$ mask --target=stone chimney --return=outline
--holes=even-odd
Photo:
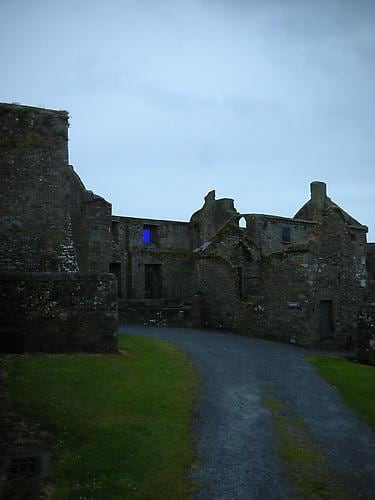
[[[315,182],[311,182],[310,186],[311,196],[311,201],[314,206],[320,210],[323,210],[325,206],[326,198],[327,200],[326,189],[326,184],[323,182],[317,181],[313,181]]]

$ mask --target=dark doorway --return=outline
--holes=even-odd
[[[320,339],[323,339],[331,337],[333,333],[333,309],[331,300],[320,301],[320,308],[319,325]]]
[[[161,264],[145,264],[145,298],[160,298],[162,295],[161,269]]]
[[[118,297],[122,297],[122,291],[121,272],[121,263],[110,263],[109,266],[109,272],[115,275],[117,280],[117,291]]]

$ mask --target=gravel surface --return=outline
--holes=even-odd
[[[337,476],[338,481],[349,491],[352,498],[375,499],[375,446],[374,433],[343,403],[335,389],[319,378],[311,365],[304,361],[303,357],[311,352],[305,349],[274,342],[252,339],[224,332],[196,330],[185,328],[167,328],[132,326],[120,327],[119,333],[133,333],[167,340],[179,346],[190,358],[197,368],[200,378],[200,394],[194,426],[197,438],[197,448],[201,461],[194,476],[203,485],[196,499],[294,499],[294,489],[285,476],[283,465],[277,454],[277,437],[271,413],[263,404],[267,393],[286,405],[293,416],[304,420],[311,430]]]

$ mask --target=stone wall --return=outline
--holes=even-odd
[[[188,327],[192,326],[191,311],[191,306],[183,304],[179,306],[164,306],[161,304],[149,305],[146,308],[143,301],[137,303],[137,301],[132,301],[124,304],[123,316],[126,320],[127,323],[164,327],[162,326],[175,326]]]
[[[1,124],[0,149],[0,273],[13,272],[20,274],[1,276],[2,303],[0,320],[2,324],[1,338],[3,349],[13,344],[26,351],[44,350],[54,352],[76,350],[107,351],[115,348],[116,340],[114,336],[116,316],[112,277],[76,274],[78,272],[108,272],[112,251],[110,231],[111,219],[111,205],[102,198],[87,190],[68,162],[68,114],[64,112],[18,105],[0,104],[0,120]]]
[[[236,329],[238,325],[240,300],[251,292],[259,279],[259,253],[254,244],[248,239],[244,230],[239,227],[236,220],[226,222],[214,237],[208,242],[194,250],[195,267],[194,272],[194,285],[193,316],[195,325],[229,329]]]
[[[324,211],[319,222],[297,221],[290,219],[265,216],[244,216],[249,223],[246,228],[238,227],[235,220],[227,222],[209,242],[194,250],[195,259],[193,317],[194,324],[203,326],[220,327],[238,330],[247,335],[275,339],[310,347],[354,349],[358,312],[366,294],[366,227],[350,225],[339,207],[330,204]],[[282,242],[282,227],[288,223],[292,232],[289,244]],[[268,241],[273,249],[267,253],[264,248]]]
[[[316,225],[316,223],[309,221],[301,221],[289,218],[266,215],[254,214],[244,215],[247,223],[246,233],[257,245],[263,252],[267,253],[281,249],[290,244],[303,242]],[[283,228],[288,228],[290,237],[289,241],[283,239]]]
[[[358,322],[357,356],[360,362],[370,364],[375,366],[375,303],[368,304],[364,304],[361,308],[359,313]]]
[[[9,269],[19,271],[77,271],[77,260],[72,242],[72,223],[69,210],[70,186],[64,179],[69,175],[67,140],[68,116],[66,112],[54,111],[16,105],[0,104],[1,133],[0,138],[0,169],[1,181],[0,204],[1,209],[0,228],[0,270]]]
[[[24,272],[107,272],[111,253],[110,227],[111,223],[111,205],[102,198],[86,190],[80,179],[68,162],[68,114],[63,111],[50,110],[18,105],[0,104],[0,119],[2,130],[0,137],[0,178],[1,182],[0,201],[0,271],[8,270]]]
[[[365,298],[366,293],[365,238],[365,229],[355,228],[357,235],[353,238],[353,229],[347,224],[340,211],[334,207],[326,209],[319,223],[315,225],[304,243],[288,245],[281,250],[262,255],[261,279],[256,290],[244,300],[241,309],[241,331],[251,335],[269,337],[310,347],[354,349],[359,309]],[[323,332],[322,318],[323,310],[327,306],[330,310],[328,319],[330,332]]]
[[[235,208],[233,199],[226,198],[218,199],[215,198],[215,191],[211,191],[206,196],[204,200],[204,204],[202,208],[193,214],[190,220],[190,224],[192,235],[192,239],[193,249],[194,249],[205,243],[210,241],[224,224],[230,220],[235,219],[239,214]]]
[[[355,339],[359,309],[366,296],[367,281],[366,260],[366,229],[356,229],[356,239],[352,238],[352,228],[346,222],[339,208],[329,207],[325,212],[320,223],[311,236],[310,245],[312,257],[309,263],[310,277],[313,281],[312,285],[316,304],[326,300],[331,300],[333,305],[333,316],[334,328],[332,341],[328,340],[320,340],[319,347],[325,347],[344,348],[353,349],[355,345]]]
[[[371,302],[375,302],[375,243],[368,243],[366,249],[367,247],[367,257],[366,261],[367,265],[368,281],[368,297]]]
[[[112,249],[111,226],[112,208],[111,204],[101,197],[89,191],[87,193],[85,208],[85,224],[87,243],[87,256],[86,271],[91,272],[109,272],[109,264],[112,260]]]
[[[280,252],[267,258],[262,261],[260,273],[261,278],[253,292],[243,299],[241,306],[239,324],[240,333],[257,337],[269,338],[295,344],[313,347],[317,336],[311,333],[311,317],[312,313],[311,292],[308,283],[308,278],[304,264],[306,252],[302,250]]]
[[[72,352],[77,351],[100,352],[111,352],[117,349],[117,299],[116,280],[112,274],[50,273],[7,273],[0,275],[0,352]]]
[[[127,301],[136,301],[140,307],[139,301],[146,301],[151,306],[162,305],[179,305],[186,301],[191,301],[192,289],[192,257],[190,235],[190,231],[188,223],[160,220],[123,217],[112,217],[112,263],[119,274],[119,282],[121,290],[121,299]],[[148,297],[146,291],[145,265],[153,265],[160,266],[160,297]],[[152,234],[150,243],[144,241],[144,228],[149,228]]]
[[[237,269],[231,265],[229,261],[223,259],[218,257],[208,255],[208,256],[197,258],[195,264],[196,284],[195,299],[193,303],[194,326],[201,327],[224,329],[233,329],[237,323],[240,300],[237,273]]]

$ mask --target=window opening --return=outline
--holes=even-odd
[[[115,221],[112,221],[111,226],[111,230],[112,236],[114,240],[114,241],[118,242],[119,240],[119,223]]]
[[[162,294],[161,266],[161,264],[145,264],[145,298],[161,298]]]
[[[290,227],[288,226],[283,226],[282,229],[282,243],[290,243],[291,241]]]
[[[152,243],[156,244],[158,243],[157,238],[157,232],[158,226],[152,225],[144,225],[143,228],[143,243],[147,244],[151,244]]]
[[[143,242],[146,243],[151,243],[151,233],[150,229],[144,229],[143,232]]]
[[[109,272],[115,275],[116,276],[117,284],[117,293],[118,297],[122,297],[122,291],[121,272],[121,263],[110,263],[109,266]]]
[[[242,228],[247,228],[247,223],[245,217],[241,217],[239,220],[239,227]]]

